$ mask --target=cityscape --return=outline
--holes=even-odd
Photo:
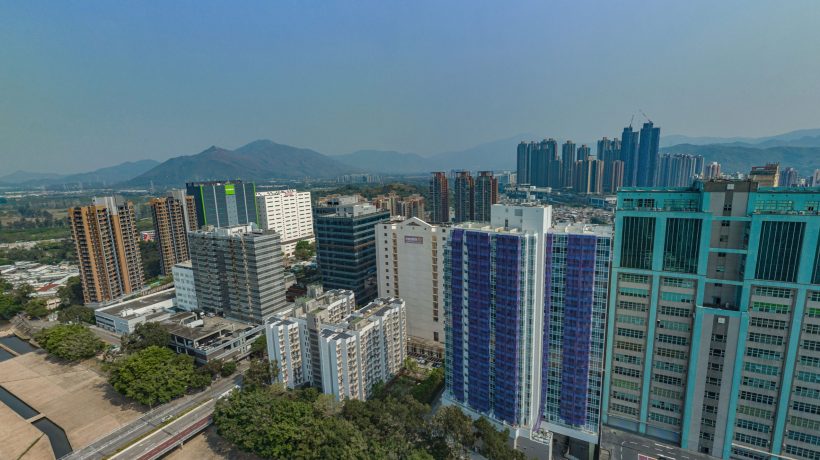
[[[382,102],[404,115],[357,119],[373,100],[345,78],[369,78],[376,92],[381,76],[404,70],[389,53],[415,60],[421,52],[443,59],[454,45],[456,64],[515,59],[526,69],[539,65],[506,49],[499,55],[476,25],[440,23],[439,10],[423,4],[399,19],[386,6],[255,6],[247,11],[204,3],[199,21],[212,25],[242,17],[248,27],[209,52],[226,64],[262,48],[311,69],[321,56],[336,73],[270,77],[290,84],[276,103],[257,113],[253,81],[176,83],[171,63],[162,83],[122,82],[144,96],[154,90],[180,103],[204,87],[228,85],[250,108],[232,124],[205,122],[196,103],[179,112],[192,117],[169,131],[156,129],[149,104],[171,110],[154,96],[124,112],[106,111],[94,95],[74,126],[92,123],[101,131],[71,134],[57,154],[25,152],[24,139],[41,149],[47,142],[14,123],[0,142],[0,459],[203,459],[820,460],[820,129],[799,129],[789,117],[756,136],[730,137],[732,128],[761,121],[737,100],[714,103],[736,105],[738,121],[703,129],[701,110],[688,119],[665,105],[708,104],[683,81],[660,83],[639,96],[618,95],[614,116],[541,118],[527,105],[520,114],[476,114],[473,129],[455,121],[465,89],[448,88],[436,114],[414,112],[448,75],[418,70],[421,83],[402,79],[418,102],[397,95]],[[114,25],[164,33],[169,30],[150,6],[98,5],[100,36],[77,35],[99,48],[90,52],[120,71],[131,67],[105,53],[127,49]],[[748,7],[748,23],[739,24],[718,5],[713,13],[727,21],[726,30],[703,24],[703,34],[752,36],[753,25],[777,16],[802,25],[820,13],[815,4],[758,2]],[[37,17],[67,27],[89,22],[72,7],[55,5],[55,13],[24,5],[0,6],[24,24]],[[482,24],[546,13],[543,6],[477,6],[466,17]],[[134,51],[153,58],[195,60],[202,45],[180,35],[163,47]],[[816,83],[778,73],[780,91],[793,83],[805,98],[804,123],[820,125]],[[295,99],[315,91],[350,111],[309,119],[314,107],[292,108],[288,90]],[[290,109],[292,118],[268,130],[290,143],[261,139],[252,117]],[[487,56],[462,56],[470,47],[439,32],[448,28],[475,33]],[[133,140],[111,126],[125,116],[136,134],[148,130],[171,140],[160,155],[156,138]],[[517,78],[507,75],[509,85],[486,89],[486,108],[503,107],[494,91],[511,95]],[[225,144],[189,154],[188,133]],[[456,136],[471,139],[461,151],[437,130],[448,118]],[[400,41],[411,18],[432,36]],[[320,124],[340,145],[306,141]],[[331,95],[323,80],[336,78],[351,96]],[[550,5],[550,10],[600,17],[578,6]],[[679,5],[671,27],[695,27]],[[556,77],[570,91],[592,85],[579,74],[578,82]],[[9,36],[63,33],[14,27]],[[793,60],[764,47],[758,50],[785,66]],[[691,39],[658,35],[676,50]],[[368,150],[351,139],[369,136],[381,129]],[[629,42],[621,36],[611,43],[595,33],[601,48]],[[199,24],[182,23],[178,27],[201,38]],[[323,25],[343,34],[328,39],[317,31]],[[393,123],[418,115],[419,120],[394,131]],[[13,51],[9,60],[29,66],[29,58]],[[807,57],[820,52],[817,42],[804,44]],[[123,137],[121,150],[108,145],[117,131]],[[575,43],[566,52],[597,54]],[[529,77],[521,77],[518,90],[528,95]],[[67,135],[45,115],[41,124]],[[349,48],[325,54],[332,41]],[[342,64],[340,56],[374,59]],[[495,40],[524,46],[519,36]],[[462,83],[475,86],[482,78],[471,74]],[[495,124],[520,134],[502,137]],[[378,16],[396,19],[385,31]],[[138,43],[162,43],[160,38],[139,37]],[[636,2],[657,14],[665,7]],[[669,57],[642,57],[661,66]],[[133,78],[154,78],[142,68]],[[89,135],[107,147],[91,148]],[[177,6],[161,12],[178,18]],[[692,91],[678,100],[677,87]]]

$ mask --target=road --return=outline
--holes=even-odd
[[[182,426],[185,421],[190,421],[189,414],[200,414],[203,407],[209,407],[212,411],[216,398],[236,385],[241,384],[242,374],[238,372],[234,378],[221,379],[213,383],[209,389],[192,395],[188,395],[156,408],[129,424],[122,427],[103,437],[86,447],[61,458],[61,460],[97,460],[110,457],[134,440],[147,435],[165,422],[168,418],[192,409],[197,408],[180,418],[181,424],[172,423],[167,426]],[[155,440],[153,436],[145,439]],[[134,458],[132,455],[126,458]]]
[[[651,438],[640,436],[607,427],[602,432],[603,437],[602,448],[610,452],[610,460],[638,460],[659,459],[663,458],[671,460],[704,460],[712,458],[704,454],[682,449],[671,444]]]
[[[210,424],[213,410],[216,403],[216,399],[211,399],[185,414],[174,420],[167,425],[111,457],[111,459],[128,459],[151,460],[172,449],[187,439],[190,435],[203,429]]]

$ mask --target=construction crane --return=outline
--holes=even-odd
[[[651,123],[652,123],[652,121],[643,111],[639,109],[639,111],[647,120],[648,121]]]
[[[632,126],[632,122],[633,124],[635,114],[633,113],[630,119],[629,125],[630,129]]]

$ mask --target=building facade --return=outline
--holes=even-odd
[[[254,183],[246,183],[238,180],[231,181],[192,182],[186,184],[186,193],[193,198],[193,202],[196,208],[197,227],[203,227],[209,225],[216,227],[227,227],[247,224],[251,223],[260,224],[256,201],[256,189]]]
[[[408,218],[415,217],[423,220],[427,219],[425,208],[425,199],[421,195],[416,194],[403,198],[398,203],[398,215]]]
[[[317,215],[315,219],[315,231],[317,246],[317,261],[323,284],[327,289],[346,289],[355,292],[357,301],[361,304],[375,299],[378,290],[376,248],[374,227],[375,223],[389,220],[389,212],[381,210],[369,204],[338,205],[332,213]]]
[[[578,458],[592,458],[598,441],[604,365],[607,299],[612,243],[612,227],[606,226],[575,224],[558,224],[547,233],[546,242],[542,365],[539,428],[567,437],[570,450]]]
[[[430,222],[435,223],[445,223],[450,222],[449,191],[447,176],[445,172],[432,172],[429,184],[430,205]]]
[[[689,451],[720,458],[763,459],[781,455],[792,458],[818,458],[820,396],[820,250],[818,246],[820,190],[762,188],[757,181],[697,181],[692,187],[663,189],[624,189],[618,194],[608,328],[602,423],[612,428],[662,439]]]
[[[475,182],[469,171],[460,171],[455,173],[454,178],[454,222],[459,223],[473,220],[474,212]]]
[[[703,178],[704,172],[704,159],[701,155],[678,154],[663,154],[659,156],[659,164],[657,180],[655,185],[662,187],[687,187],[691,185],[694,180]]]
[[[341,400],[348,399],[368,399],[376,383],[389,381],[400,371],[406,356],[406,322],[403,300],[395,298],[380,298],[355,311],[355,300],[352,291],[336,290],[323,293],[319,290],[313,292],[315,297],[300,304],[287,314],[273,317],[265,325],[269,358],[277,362],[279,370],[278,379],[290,388],[306,385],[317,387]]]
[[[551,207],[507,206],[498,204],[493,206],[490,225],[469,223],[452,228],[445,251],[445,306],[446,354],[444,403],[457,405],[474,415],[484,415],[495,422],[510,427],[513,437],[533,438],[539,420],[543,338],[546,231],[550,227]]]
[[[635,185],[639,187],[647,187],[656,185],[659,163],[658,150],[659,152],[660,127],[654,127],[653,122],[649,121],[644,123],[639,135],[638,156],[638,160],[635,173],[636,180]]]
[[[192,263],[189,259],[188,261],[176,264],[172,269],[175,291],[175,297],[174,306],[179,309],[189,311],[199,310],[196,295],[196,288]]]
[[[155,236],[160,257],[160,271],[163,276],[171,275],[173,265],[190,259],[188,249],[187,232],[198,229],[197,224],[193,197],[185,195],[184,191],[177,190],[170,192],[168,196],[151,199],[149,203],[152,214]]]
[[[299,192],[293,189],[261,192],[256,193],[258,208],[259,206],[260,225],[263,229],[272,230],[279,234],[283,253],[287,257],[292,257],[298,241],[307,241],[311,242],[315,240],[313,232],[313,213],[310,192]]]
[[[764,166],[754,166],[749,174],[749,179],[758,182],[760,187],[778,187],[780,184],[780,163],[768,163]]]
[[[477,178],[475,180],[473,203],[473,215],[472,220],[479,222],[490,222],[491,206],[497,204],[499,191],[498,183],[498,179],[494,177],[492,171],[479,171]]]
[[[438,359],[443,358],[444,344],[444,250],[450,228],[429,224],[417,218],[404,219],[376,224],[378,288],[378,297],[401,297],[405,303],[408,327],[408,351],[414,355],[423,355]]]
[[[139,245],[139,234],[137,230],[133,204],[114,197],[95,197],[92,205],[68,209],[68,216],[77,255],[85,304],[112,301],[144,287],[144,277]]]
[[[261,230],[253,224],[239,226],[214,228],[210,226],[189,233],[191,259],[198,307],[207,313],[222,314],[227,318],[259,324],[285,306],[285,297],[283,259],[278,236],[275,232]]]

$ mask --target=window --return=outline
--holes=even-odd
[[[433,336],[435,342],[439,342],[439,333],[434,331]]]
[[[790,310],[788,305],[777,304],[765,302],[756,301],[752,303],[751,310],[757,312],[769,313],[780,314],[788,314]]]
[[[657,340],[661,343],[665,343],[670,344],[684,346],[688,345],[688,340],[684,337],[668,335],[669,334],[658,334]]]
[[[664,315],[680,317],[690,317],[691,315],[690,310],[686,308],[680,307],[676,307],[661,305],[659,309],[660,314]]]
[[[617,335],[634,338],[643,339],[645,334],[643,331],[636,330],[624,328],[617,328]]]
[[[743,368],[747,371],[761,374],[766,375],[775,376],[779,375],[779,367],[754,363],[746,362]]]
[[[787,434],[788,439],[806,443],[808,444],[820,446],[820,436],[803,433],[789,430]]]
[[[651,420],[670,425],[678,426],[680,423],[680,419],[676,417],[671,416],[662,414],[659,414],[652,412],[649,417]]]
[[[758,333],[749,333],[749,341],[757,343],[767,344],[772,345],[783,345],[784,340],[783,337],[766,334]]]
[[[740,414],[746,415],[766,420],[771,420],[773,416],[773,412],[769,410],[757,408],[752,406],[738,405],[737,408],[737,412]]]
[[[763,221],[758,246],[758,259],[754,278],[765,280],[795,282],[797,273],[806,222]]]
[[[776,382],[758,378],[746,377],[744,376],[742,380],[742,384],[746,386],[768,390],[776,391],[777,387]]]
[[[742,433],[735,433],[734,439],[737,441],[756,446],[763,447],[767,447],[769,442],[768,440],[763,438],[752,436]]]
[[[673,377],[662,374],[653,374],[653,380],[659,383],[666,384],[674,386],[683,386],[683,381],[681,378]]]
[[[772,287],[754,287],[754,295],[759,296],[765,296],[779,298],[792,298],[792,291],[789,289],[778,288]]]
[[[782,353],[756,348],[748,348],[746,351],[746,355],[751,357],[765,360],[778,361],[782,360]]]
[[[647,309],[647,305],[645,304],[634,302],[620,300],[622,301],[618,301],[618,307],[619,309],[635,311],[641,312],[645,312]]]
[[[655,218],[649,217],[636,217],[628,216],[623,218],[621,249],[621,267],[628,268],[650,270],[652,262],[655,228]]]
[[[695,282],[696,281],[688,279],[672,278],[662,278],[662,286],[678,287],[687,288],[694,288]]]
[[[688,303],[692,303],[692,299],[691,294],[685,294],[673,292],[661,292],[661,299],[665,301],[677,302]]]
[[[770,319],[755,317],[753,317],[750,322],[750,326],[755,327],[760,327],[774,329],[778,329],[782,330],[786,329],[788,324],[786,321]]]
[[[774,397],[760,394],[748,391],[740,391],[740,399],[763,404],[770,405],[774,403]]]
[[[672,358],[682,360],[686,360],[686,352],[680,350],[676,350],[660,347],[656,348],[656,353],[658,357]]]

